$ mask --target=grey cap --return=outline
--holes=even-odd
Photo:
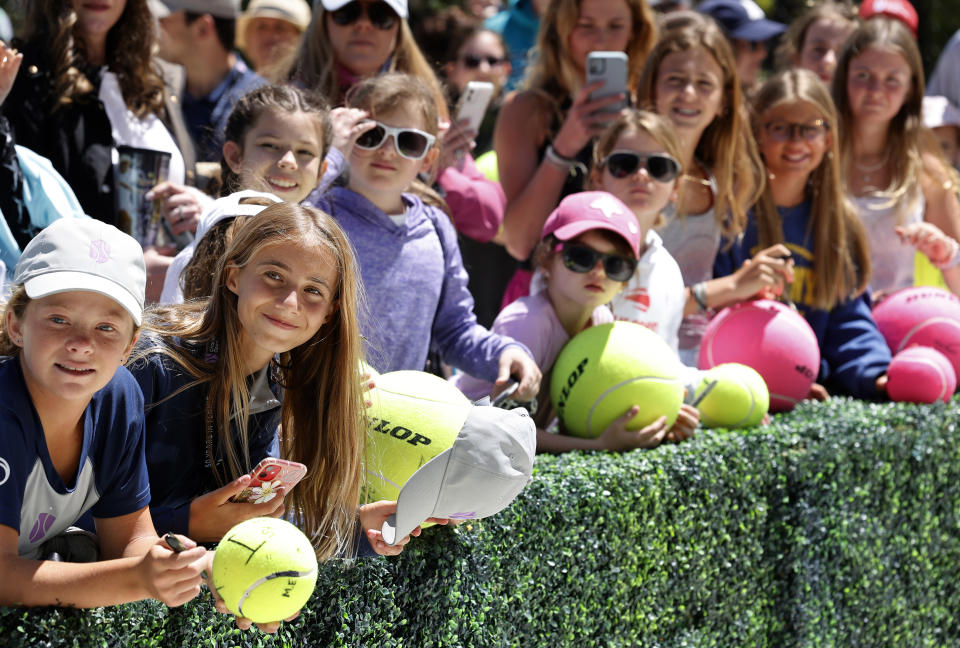
[[[473,406],[452,446],[423,465],[407,481],[398,495],[397,512],[389,517],[382,527],[383,539],[391,545],[411,532],[430,517],[457,519],[477,519],[493,515],[507,507],[530,481],[536,448],[536,426],[525,409],[506,410],[493,407]]]
[[[84,218],[61,218],[45,228],[27,244],[17,264],[13,284],[24,284],[28,296],[34,300],[54,294],[73,291],[88,291],[101,294],[114,300],[131,315],[137,326],[141,324],[145,298],[146,271],[142,248],[136,240],[113,226],[97,220]]]
[[[176,11],[183,10],[200,14],[208,14],[219,18],[236,19],[241,15],[240,0],[148,0],[149,7],[156,18],[163,18]]]

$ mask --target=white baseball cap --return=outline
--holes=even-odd
[[[928,128],[935,128],[943,126],[955,126],[960,127],[960,110],[950,102],[948,98],[943,96],[924,96],[922,104],[922,112],[924,125]]]
[[[156,18],[163,18],[174,12],[181,10],[199,14],[208,14],[220,18],[235,19],[240,16],[240,0],[148,0],[148,6]]]
[[[434,457],[418,469],[405,483],[398,496],[397,510],[382,526],[383,539],[390,545],[408,535],[419,525],[431,517],[455,519],[477,519],[494,515],[508,506],[530,481],[536,448],[536,426],[525,409],[507,410],[490,406],[473,406],[452,446]]]
[[[408,4],[407,0],[382,0],[399,16],[403,19],[408,19]],[[325,11],[331,12],[339,9],[356,0],[315,0],[315,5],[321,4]]]
[[[146,272],[142,248],[136,240],[113,226],[95,219],[79,218],[61,218],[45,228],[26,245],[16,267],[13,284],[24,284],[27,295],[33,300],[55,294],[73,291],[87,291],[101,294],[114,300],[130,314],[137,326],[141,325],[145,298]]]
[[[233,218],[239,216],[253,216],[260,213],[267,206],[256,202],[243,202],[252,199],[258,199],[271,203],[283,202],[280,198],[271,193],[252,190],[242,190],[217,199],[213,203],[201,216],[195,234],[194,240],[199,241],[214,225],[227,218]]]

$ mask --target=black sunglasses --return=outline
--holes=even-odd
[[[574,243],[561,243],[562,259],[566,268],[574,272],[584,274],[590,272],[596,265],[598,261],[602,261],[605,274],[611,280],[621,282],[629,280],[632,276],[638,264],[636,259],[624,256],[599,252],[586,245]]]
[[[357,22],[364,13],[372,25],[378,29],[385,30],[392,28],[397,22],[400,17],[384,2],[367,3],[354,1],[330,13],[335,24],[342,26],[347,26]]]
[[[463,56],[461,60],[466,67],[472,69],[479,68],[484,61],[491,67],[496,67],[504,63],[506,59],[487,55],[485,56],[479,56],[468,54]]]
[[[601,161],[601,167],[605,166],[613,177],[620,179],[625,178],[635,173],[641,168],[645,168],[652,179],[662,183],[671,181],[676,178],[680,171],[680,165],[678,161],[666,154],[642,154],[632,151],[614,151]]]
[[[389,126],[376,121],[376,126],[360,135],[354,144],[359,148],[369,150],[375,150],[381,147],[388,137],[393,136],[395,149],[402,157],[412,160],[419,160],[423,158],[435,141],[435,136],[413,128],[403,128]]]

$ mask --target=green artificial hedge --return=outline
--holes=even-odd
[[[837,398],[823,404],[805,404],[763,428],[733,432],[703,432],[690,443],[622,454],[596,453],[538,457],[534,481],[511,507],[496,517],[458,527],[430,529],[399,557],[324,566],[314,597],[298,619],[273,636],[235,630],[229,618],[215,613],[207,595],[177,610],[148,602],[91,611],[0,608],[0,644],[35,646],[178,646],[577,647],[623,647],[958,646],[960,642],[960,441],[957,399],[948,405],[871,404]]]

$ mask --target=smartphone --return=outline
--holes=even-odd
[[[455,113],[455,121],[469,120],[468,128],[474,131],[478,131],[495,92],[494,84],[482,81],[469,81],[459,99]]]
[[[275,497],[277,488],[283,488],[285,495],[305,476],[307,470],[306,466],[300,463],[276,458],[266,457],[251,472],[251,480],[248,487],[233,497],[231,501],[239,503],[261,503],[269,501]]]
[[[587,59],[587,70],[586,81],[588,85],[601,79],[605,83],[602,88],[591,93],[590,99],[594,100],[617,94],[627,94],[627,84],[628,58],[626,53],[618,51],[595,51],[589,53]],[[615,113],[628,105],[625,97],[622,101],[606,107],[601,111]]]

